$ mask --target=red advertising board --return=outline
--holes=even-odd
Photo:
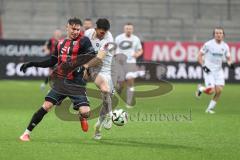
[[[157,41],[147,41],[149,42],[144,42],[144,60],[148,61],[169,62],[197,62],[197,58],[198,52],[204,43],[200,42],[177,42]],[[228,43],[232,57],[233,61],[237,63],[240,62],[240,43]]]

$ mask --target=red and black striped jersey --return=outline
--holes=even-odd
[[[95,53],[94,49],[89,39],[89,38],[86,37],[81,35],[78,39],[74,40],[66,39],[68,38],[59,40],[55,48],[54,57],[55,55],[58,59],[56,71],[57,71],[57,75],[62,76],[66,76],[63,70],[62,69],[61,65],[65,63],[76,63],[77,60],[82,57],[84,58],[83,55],[92,55],[92,58]],[[75,70],[68,73],[66,78],[70,80],[72,80],[76,78],[76,76],[83,76],[81,75],[72,74]]]

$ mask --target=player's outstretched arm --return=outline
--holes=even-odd
[[[198,55],[198,61],[200,65],[201,65],[204,72],[209,73],[210,71],[210,69],[206,66],[202,64],[204,64],[203,61],[204,61],[203,56],[204,54],[200,51]]]
[[[25,73],[27,69],[27,68],[32,67],[41,67],[43,68],[52,67],[56,64],[58,60],[56,56],[52,55],[49,59],[39,62],[28,62],[24,63],[20,68],[20,72],[21,71]]]
[[[203,65],[203,53],[200,51],[198,54],[198,61],[201,66]]]
[[[106,53],[107,52],[99,50],[96,57],[91,60],[87,63],[83,65],[86,69],[92,67],[98,66],[102,64],[104,57],[105,59]]]
[[[227,62],[228,65],[230,69],[234,69],[235,68],[233,62],[232,61],[232,57],[231,59],[230,53],[226,54],[229,56],[226,56]]]

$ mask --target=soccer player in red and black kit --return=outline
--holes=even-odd
[[[58,42],[62,37],[62,33],[60,29],[56,29],[54,32],[52,37],[47,41],[46,42],[44,46],[43,47],[43,51],[49,56],[51,56],[52,53],[53,55],[55,51],[55,47]],[[46,77],[45,81],[40,85],[41,90],[44,90],[46,85],[47,85],[49,78],[50,77]],[[50,76],[52,72],[52,68],[49,68],[49,74]]]
[[[26,72],[27,67],[42,67],[46,68],[48,67],[52,67],[57,64],[55,72],[60,78],[64,72],[62,67],[61,69],[62,64],[75,61],[83,55],[89,54],[93,57],[95,56],[95,52],[89,39],[81,34],[81,30],[82,24],[81,20],[77,18],[72,18],[68,20],[67,29],[67,38],[59,41],[56,47],[55,52],[50,59],[40,62],[28,62],[23,64],[20,69],[21,71]],[[79,111],[79,117],[81,124],[82,130],[86,132],[88,129],[88,125],[87,120],[90,111],[89,102],[87,98],[85,85],[83,83],[83,87],[81,89],[81,95],[71,95],[70,93],[66,94],[58,92],[57,88],[53,87],[47,95],[43,104],[34,114],[27,128],[24,133],[20,136],[20,140],[25,141],[30,141],[30,134],[32,131],[39,123],[52,107],[60,102],[67,97],[69,97],[73,103],[74,109]],[[62,79],[64,83],[66,80],[72,82],[73,85],[76,81],[74,80],[83,79],[84,67],[80,67],[82,71],[75,73],[77,71],[68,71],[66,77]]]

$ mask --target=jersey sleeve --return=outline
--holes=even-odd
[[[200,50],[201,53],[206,54],[209,50],[208,45],[205,43]]]
[[[105,51],[106,51],[107,47],[108,49],[108,44],[111,43],[115,42],[114,41],[114,40],[111,34],[109,33],[106,38],[102,40],[100,49],[98,50]]]
[[[230,57],[230,50],[228,45],[226,43],[226,48],[225,53],[224,53],[226,57]]]
[[[37,62],[32,62],[33,66],[38,67],[46,68],[48,67],[52,67],[57,64],[58,60],[58,56],[57,45],[55,47],[55,52],[51,55],[52,56],[47,59],[43,61]]]
[[[93,47],[89,38],[87,37],[83,37],[85,38],[81,39],[80,43],[81,45],[80,54],[91,54],[95,55],[96,53]]]
[[[118,45],[119,45],[119,39],[120,39],[118,35],[117,37],[116,37],[114,42]]]
[[[90,37],[90,35],[91,31],[90,33],[91,29],[89,29],[84,32],[84,36],[89,37]]]
[[[101,43],[101,48],[100,46],[99,50],[104,51],[106,50],[109,42],[108,40],[103,40]]]
[[[135,51],[137,51],[141,49],[142,49],[142,45],[140,39],[138,38],[135,40],[137,41]]]

